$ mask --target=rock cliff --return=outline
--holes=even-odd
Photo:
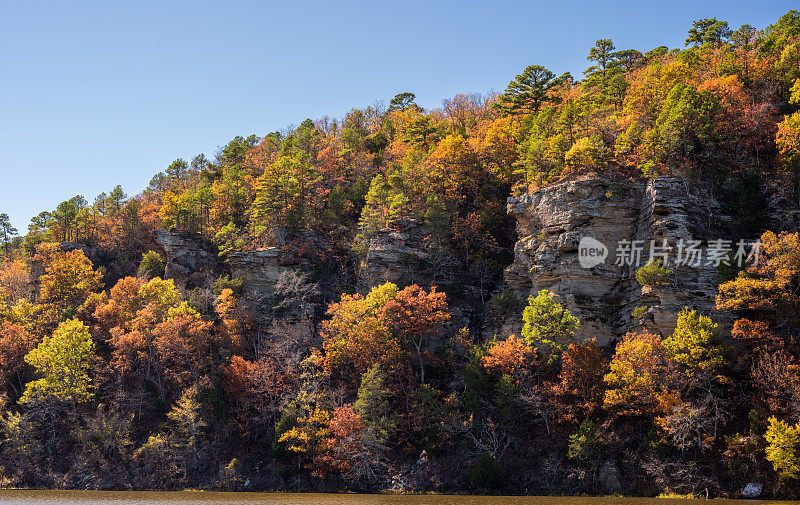
[[[685,305],[711,315],[723,325],[729,323],[729,316],[713,310],[719,274],[718,267],[705,261],[696,266],[670,266],[673,272],[668,285],[642,288],[635,278],[636,268],[649,260],[651,240],[659,246],[665,241],[674,256],[680,240],[702,240],[704,248],[709,240],[728,239],[724,234],[725,216],[721,215],[719,203],[706,192],[691,189],[682,179],[665,177],[644,181],[615,181],[592,174],[566,181],[508,200],[508,212],[516,218],[519,237],[514,250],[514,261],[505,271],[505,287],[516,292],[524,299],[544,288],[556,293],[566,307],[581,319],[580,339],[596,337],[600,345],[607,345],[629,330],[648,331],[668,336],[674,328],[678,313]],[[608,247],[608,255],[603,262],[590,268],[581,267],[578,244],[588,236]],[[641,261],[630,264],[620,260],[617,247],[625,242],[642,241]],[[515,314],[505,325],[503,332],[517,332],[521,327],[520,314]],[[644,307],[640,318],[635,319],[632,314],[637,307]]]
[[[157,230],[155,234],[155,240],[165,251],[167,258],[165,269],[165,278],[173,279],[179,287],[194,287],[201,286],[208,281],[209,275],[219,270],[219,263],[212,244],[197,234],[177,231]]]
[[[418,267],[430,257],[429,253],[424,246],[425,236],[425,230],[415,221],[406,219],[401,227],[402,231],[387,229],[379,231],[370,241],[368,249],[359,269],[359,288],[364,291],[388,281],[397,284],[428,284],[431,279],[426,279]]]
[[[241,299],[260,335],[270,333],[270,327],[276,324],[276,316],[280,314],[280,323],[285,328],[304,335],[313,333],[318,307],[317,293],[314,285],[308,284],[302,276],[293,276],[298,268],[307,264],[288,248],[273,247],[230,253],[225,262],[219,257],[213,244],[197,234],[172,230],[157,230],[155,238],[166,254],[165,278],[173,279],[178,287],[190,289],[197,287],[209,289],[216,278],[227,273],[234,279],[241,281]]]
[[[567,308],[581,320],[579,339],[596,338],[602,346],[612,343],[628,331],[646,331],[667,336],[673,331],[679,312],[687,306],[714,317],[724,331],[731,322],[731,315],[714,310],[714,300],[721,273],[720,267],[708,258],[708,244],[715,239],[729,240],[735,254],[737,236],[730,225],[737,219],[726,214],[724,205],[708,191],[691,185],[679,177],[661,177],[645,181],[617,180],[595,174],[588,174],[508,199],[507,212],[516,219],[518,236],[512,264],[505,269],[502,288],[523,300],[543,289],[553,291]],[[225,266],[219,260],[211,245],[194,236],[159,230],[155,238],[167,254],[166,276],[183,286],[200,285],[205,274],[226,271],[243,282],[243,297],[256,317],[280,301],[274,287],[281,277],[311,263],[298,257],[288,248],[269,248],[231,254]],[[446,285],[454,274],[447,258],[433,257],[440,248],[430,247],[429,231],[415,221],[404,222],[401,231],[384,229],[373,237],[359,268],[358,288],[361,292],[387,281],[399,284]],[[763,188],[765,218],[774,228],[797,229],[800,213],[779,188]],[[651,245],[668,247],[670,275],[668,283],[643,288],[635,279],[636,270],[651,258]],[[452,300],[455,324],[466,325],[481,319],[481,306],[493,310],[466,286],[460,300]],[[500,317],[484,317],[484,336],[517,334],[521,329],[521,306]],[[591,238],[608,248],[604,261],[592,266],[582,265],[579,254],[580,241]],[[699,264],[674,264],[681,243],[688,245],[690,240],[701,241]],[[640,244],[639,256],[621,262],[622,244]],[[313,319],[311,306],[305,303],[301,319]]]

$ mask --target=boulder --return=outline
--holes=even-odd
[[[742,497],[748,499],[753,499],[757,498],[761,495],[763,488],[763,484],[758,482],[749,482],[744,488],[742,492]]]
[[[621,492],[622,490],[622,486],[619,471],[615,463],[611,460],[606,460],[601,467],[598,473],[598,482],[603,486],[604,492],[611,494]]]

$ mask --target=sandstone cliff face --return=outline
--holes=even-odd
[[[514,247],[514,261],[504,272],[504,289],[515,292],[521,300],[545,288],[557,294],[561,302],[581,320],[579,339],[596,338],[601,345],[609,345],[629,331],[646,331],[667,336],[673,332],[679,311],[688,306],[714,318],[724,331],[731,323],[731,315],[714,310],[714,300],[720,273],[717,265],[707,262],[706,246],[711,239],[734,239],[729,230],[733,218],[726,216],[716,198],[676,177],[661,177],[646,181],[619,181],[591,174],[563,181],[531,193],[508,199],[507,211],[516,219],[519,238]],[[287,248],[270,248],[231,254],[226,265],[221,264],[209,244],[184,234],[159,231],[155,237],[167,253],[166,275],[182,285],[191,280],[199,286],[199,277],[229,269],[231,276],[243,280],[244,300],[258,319],[282,300],[275,288],[280,278],[309,263],[294,256]],[[398,284],[444,285],[453,280],[452,260],[436,252],[447,248],[430,247],[429,231],[414,221],[403,222],[402,231],[384,230],[373,237],[359,269],[358,288],[361,292],[388,281]],[[671,259],[680,241],[699,240],[703,242],[702,261],[699,265],[667,265],[673,270],[669,284],[642,288],[635,278],[636,269],[649,259],[651,242],[668,244]],[[472,286],[465,286],[459,300],[452,299],[453,325],[466,326],[483,319],[484,336],[518,334],[522,327],[521,308],[498,318]],[[764,226],[795,231],[800,223],[800,211],[782,188],[762,188],[766,206]],[[579,243],[588,236],[608,247],[606,261],[585,269],[579,259]],[[643,246],[638,264],[617,264],[617,246],[624,241],[639,241]],[[315,309],[305,301],[297,319],[313,321]],[[632,317],[638,307],[642,317]]]
[[[165,278],[174,280],[177,286],[190,289],[196,287],[210,288],[216,278],[228,271],[231,277],[242,281],[242,301],[258,331],[260,337],[268,335],[279,321],[283,330],[305,335],[311,335],[315,326],[317,307],[313,299],[316,293],[312,287],[306,286],[297,278],[286,277],[305,264],[288,249],[273,247],[228,254],[227,263],[220,259],[211,243],[197,234],[175,231],[157,230],[155,238],[166,254]]]
[[[629,330],[648,331],[666,336],[673,331],[678,313],[685,305],[710,314],[725,326],[730,316],[713,311],[719,268],[704,263],[698,267],[681,266],[674,268],[670,285],[643,289],[635,280],[636,265],[615,264],[617,245],[622,241],[643,240],[642,265],[649,257],[650,240],[663,241],[674,249],[680,239],[708,240],[727,237],[721,235],[719,205],[708,195],[692,192],[682,179],[664,177],[645,182],[616,182],[593,174],[575,180],[565,181],[526,195],[508,199],[508,212],[518,220],[519,241],[515,244],[514,263],[505,270],[505,287],[517,292],[524,299],[544,288],[556,293],[567,308],[581,319],[580,339],[596,338],[601,345],[608,345]],[[583,268],[579,262],[578,245],[583,237],[594,238],[608,247],[608,256],[604,262],[592,268]],[[517,313],[503,328],[503,333],[518,332],[521,327],[521,317]],[[633,320],[632,311],[639,306],[649,307],[642,320]]]
[[[155,235],[155,240],[166,252],[167,258],[165,269],[165,278],[174,280],[177,286],[184,287],[188,284],[199,287],[205,283],[209,275],[219,269],[217,257],[213,250],[213,245],[196,234],[163,230],[156,230]]]
[[[231,277],[242,281],[243,301],[248,308],[254,321],[263,328],[272,324],[277,306],[283,307],[281,317],[284,330],[307,335],[313,334],[318,306],[309,299],[299,299],[290,287],[285,285],[297,268],[305,265],[294,254],[285,249],[272,247],[262,249],[229,254],[228,261]]]
[[[431,281],[421,277],[416,266],[429,258],[429,254],[425,249],[423,244],[425,233],[421,226],[415,221],[408,220],[403,223],[402,231],[390,229],[381,230],[371,240],[365,257],[361,262],[359,272],[359,289],[365,291],[372,287],[388,282],[402,285],[415,283],[426,284]]]
[[[249,297],[256,298],[264,296],[270,292],[281,276],[293,270],[299,263],[293,255],[276,247],[262,249],[243,252],[236,252],[229,255],[228,262],[232,277],[242,280],[244,293]]]

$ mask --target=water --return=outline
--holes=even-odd
[[[697,505],[697,500],[676,499],[628,498],[545,497],[509,497],[434,495],[379,495],[323,494],[261,493],[183,492],[72,491],[0,490],[0,505],[106,505],[217,505],[445,505],[654,505]],[[713,505],[756,505],[760,503],[772,505],[800,505],[800,502],[781,502],[753,500],[715,500]]]

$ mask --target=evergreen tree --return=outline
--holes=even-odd
[[[508,114],[526,113],[537,112],[544,103],[559,103],[560,99],[549,94],[554,87],[561,83],[562,78],[557,78],[553,72],[539,65],[533,65],[528,67],[509,84],[504,93],[500,95],[496,107]]]
[[[393,428],[393,424],[390,417],[390,404],[391,392],[386,385],[386,375],[380,365],[376,363],[362,375],[356,401],[353,406],[355,411],[360,417],[365,426],[373,431],[375,438],[382,443],[387,441]]]
[[[9,216],[5,213],[0,213],[0,237],[2,237],[3,244],[6,256],[9,256],[13,237],[17,235],[18,231],[11,224]]]

